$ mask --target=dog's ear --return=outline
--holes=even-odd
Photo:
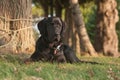
[[[46,27],[46,18],[45,18],[39,22],[37,26],[39,31],[41,35],[45,35]]]
[[[66,29],[66,23],[61,20],[62,24],[61,36],[62,37],[64,37]]]

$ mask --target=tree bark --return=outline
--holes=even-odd
[[[61,3],[61,1],[59,0],[55,0],[55,12],[56,16],[62,18],[62,8],[63,10]]]
[[[79,3],[78,5],[78,0],[70,0],[70,8],[72,12],[71,12],[73,20],[74,20],[77,32],[81,42],[82,42],[84,47],[85,47],[86,52],[87,52],[92,56],[97,56],[97,54],[89,39],[85,26],[84,21],[83,23],[82,13],[80,12]]]
[[[78,35],[76,31],[75,26],[73,19],[71,19],[72,17],[71,13],[70,15],[71,11],[68,7],[65,9],[65,21],[67,25],[66,34],[65,33],[66,38],[64,40],[65,43],[72,47],[72,49],[76,52],[74,53],[79,53],[80,55],[80,45]]]
[[[3,25],[0,28],[2,30],[6,31],[6,33],[2,35],[6,38],[10,37],[9,41],[7,43],[6,40],[1,40],[5,38],[0,38],[2,39],[0,40],[5,42],[5,44],[1,45],[0,50],[3,45],[6,50],[3,51],[11,51],[13,53],[27,53],[31,52],[30,53],[35,49],[33,47],[34,45],[33,33],[32,26],[31,18],[32,20],[31,11],[31,0],[4,0],[0,1],[0,16],[2,16],[2,18],[0,18],[0,25]],[[6,36],[3,35],[8,35]],[[5,45],[7,46],[4,46]]]
[[[97,7],[98,5],[97,14],[97,20],[96,31],[95,46],[97,52],[101,52],[105,54],[103,55],[116,56],[117,56],[118,52],[118,37],[116,33],[116,29],[115,26],[116,28],[116,23],[117,23],[119,19],[118,14],[118,12],[116,8],[117,6],[116,0],[97,0]]]

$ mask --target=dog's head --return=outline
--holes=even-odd
[[[42,20],[38,23],[38,28],[41,34],[41,36],[45,37],[47,41],[51,43],[54,42],[58,42],[64,37],[65,29],[65,24],[60,18],[56,17],[49,17],[47,18],[46,18]]]

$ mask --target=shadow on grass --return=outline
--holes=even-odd
[[[0,61],[6,61],[4,62],[15,63],[13,64],[17,63],[20,64],[24,64],[24,60],[30,57],[30,55],[26,54],[0,54]]]
[[[120,64],[120,58],[116,58],[106,57],[96,57],[98,58],[94,57],[79,57],[81,61],[80,63],[74,63],[79,65],[80,64],[85,64],[98,65],[110,65],[117,66],[115,65],[119,66],[118,65],[120,66],[119,62]],[[28,54],[13,54],[9,53],[11,54],[0,54],[0,61],[3,61],[15,64],[16,63],[20,64],[24,64],[24,61],[30,57],[32,55]]]

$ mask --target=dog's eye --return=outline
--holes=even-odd
[[[60,26],[59,27],[63,25],[59,24],[61,23],[55,23]]]

